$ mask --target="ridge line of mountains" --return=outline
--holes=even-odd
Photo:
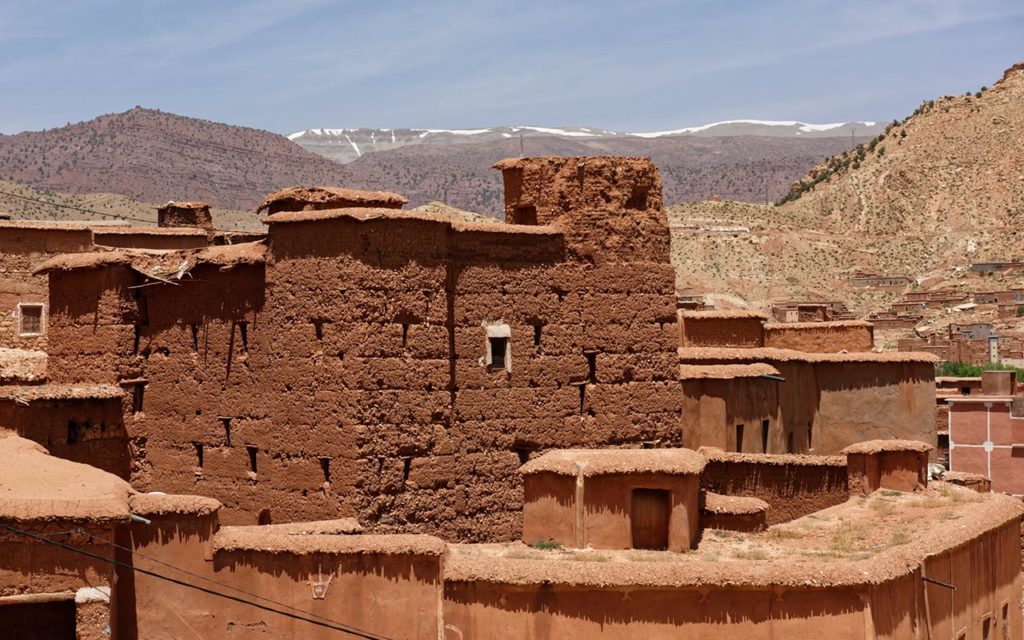
[[[561,128],[517,126],[469,130],[381,129],[315,129],[284,136],[262,130],[219,123],[138,107],[53,129],[0,136],[0,178],[45,191],[74,194],[111,193],[146,202],[200,199],[227,210],[252,209],[265,193],[285,186],[323,184],[399,192],[410,199],[410,208],[438,200],[464,210],[500,217],[503,194],[499,173],[489,168],[498,160],[524,152],[528,155],[623,155],[650,156],[662,171],[667,203],[706,199],[710,197],[759,202],[781,198],[792,184],[823,159],[873,137],[882,128],[874,123],[844,123],[813,125],[792,121],[733,121],[663,132],[627,134],[582,127]]]

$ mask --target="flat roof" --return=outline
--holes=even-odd
[[[719,365],[701,365],[683,364],[679,365],[679,380],[718,379],[755,378],[766,376],[779,376],[780,372],[774,367],[765,363],[757,363],[753,364]]]
[[[477,231],[491,233],[503,233],[541,235],[562,235],[562,231],[554,226],[546,225],[521,225],[498,222],[473,222],[457,220],[443,214],[423,211],[380,208],[353,207],[348,208],[295,211],[282,211],[268,216],[263,222],[269,225],[289,223],[345,219],[361,222],[369,222],[377,220],[415,220],[448,225],[456,231]]]
[[[124,397],[124,391],[121,387],[114,385],[69,385],[44,384],[40,385],[22,385],[0,386],[0,400],[12,400],[18,402],[50,401],[55,400],[115,399]]]
[[[51,456],[41,445],[5,430],[0,430],[0,505],[0,520],[21,521],[75,520],[92,521],[128,520],[129,516],[129,496],[132,491],[128,483],[114,475],[91,466]]]
[[[451,544],[445,563],[445,582],[490,582],[521,585],[563,584],[590,587],[697,587],[708,586],[825,588],[830,586],[879,584],[915,572],[926,558],[961,545],[983,533],[1005,525],[1016,526],[1024,510],[1021,500],[1000,494],[982,494],[952,484],[937,482],[921,493],[876,492],[756,533],[706,530],[696,551],[688,553],[637,550],[537,549],[522,543],[490,544]]]
[[[587,477],[605,474],[660,473],[680,475],[701,473],[706,463],[705,458],[693,450],[681,448],[672,449],[562,449],[549,451],[531,460],[520,468],[520,473],[526,475],[545,472],[574,476],[581,474]]]
[[[884,353],[868,352],[827,353],[819,352],[805,352],[796,350],[765,347],[746,348],[736,347],[683,347],[678,349],[679,358],[689,364],[701,361],[718,361],[722,360],[742,362],[757,361],[796,361],[830,363],[865,363],[876,362],[880,363],[913,362],[935,364],[941,360],[931,353],[917,352],[888,352]]]
[[[441,539],[427,535],[405,534],[369,535],[268,533],[266,527],[260,526],[222,527],[213,537],[213,547],[216,552],[235,551],[247,551],[304,555],[321,553],[344,554],[423,555],[441,556],[445,554],[447,547]]]
[[[679,317],[685,319],[705,320],[722,319],[751,319],[768,320],[768,315],[764,312],[752,310],[679,310]]]

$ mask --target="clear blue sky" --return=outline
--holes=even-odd
[[[500,124],[579,125],[626,131],[664,130],[734,118],[793,119],[814,122],[893,119],[909,114],[922,100],[991,85],[1006,67],[1024,58],[1024,0],[743,0],[647,1],[574,0],[388,1],[255,0],[247,3],[206,0],[0,0],[0,132],[56,127],[136,105],[285,133],[311,127],[476,127]]]

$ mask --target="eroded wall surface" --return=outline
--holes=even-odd
[[[275,522],[353,516],[379,531],[417,530],[463,540],[509,540],[520,534],[522,495],[518,467],[536,451],[575,446],[679,446],[680,441],[673,270],[668,257],[668,229],[658,190],[631,209],[557,211],[557,226],[455,226],[445,221],[397,215],[362,218],[344,215],[272,224],[267,266],[199,267],[187,281],[138,287],[139,279],[128,267],[111,266],[51,274],[54,334],[51,367],[57,380],[140,381],[142,399],[124,417],[133,453],[132,483],[140,489],[214,496],[225,504],[224,522],[252,524],[261,514]],[[511,369],[484,366],[490,325],[508,325]],[[597,162],[593,180],[607,180],[610,173]]]

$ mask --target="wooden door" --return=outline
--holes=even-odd
[[[631,515],[632,543],[633,548],[644,549],[664,550],[668,548],[669,519],[671,510],[670,501],[670,492],[666,490],[650,489],[634,489],[632,496],[632,511]]]

